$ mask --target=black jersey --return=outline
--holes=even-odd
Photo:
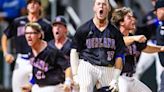
[[[4,30],[4,32],[6,35],[8,39],[13,37],[14,39],[14,44],[16,49],[16,53],[28,54],[27,53],[29,52],[30,48],[27,43],[26,39],[25,38],[25,26],[29,21],[27,17],[28,16],[25,16],[17,18],[7,27],[8,28]],[[53,40],[52,29],[50,22],[49,22],[45,19],[40,19],[36,22],[40,24],[43,30],[45,35],[45,39],[46,41],[50,41],[52,38]]]
[[[142,50],[146,48],[147,45],[145,41],[145,43],[141,43],[135,42],[130,45],[126,47],[125,62],[125,64],[123,66],[122,73],[134,73],[135,71],[136,66],[138,57],[139,57]],[[130,36],[132,36],[131,33]]]
[[[31,56],[30,61],[33,66],[33,77],[36,83],[36,84],[44,86],[51,85],[56,85],[60,83],[63,83],[65,79],[65,75],[64,70],[69,67],[70,67],[70,63],[64,58],[64,56],[59,50],[55,49],[48,45],[46,48],[35,57],[33,57],[32,53]]]
[[[60,50],[65,56],[67,60],[68,59],[70,62],[70,51],[72,47],[72,41],[69,39],[67,39],[67,40],[64,44],[62,48],[58,50]],[[56,46],[55,44],[55,40],[52,40],[48,42],[49,45],[56,49],[58,49]]]
[[[157,30],[157,34],[156,32],[157,36],[156,34],[157,41],[157,45],[159,45],[164,46],[164,21],[161,21],[159,26]],[[164,52],[159,52],[159,55],[160,61],[163,67],[164,67]]]
[[[114,65],[115,61],[116,58],[124,56],[125,46],[122,35],[121,34],[119,30],[115,28],[112,24],[109,23],[107,27],[104,31],[101,32],[95,25],[93,22],[93,20],[89,20],[88,22],[84,24],[80,27],[78,29],[73,39],[73,48],[77,49],[78,52],[80,52],[79,57],[80,55],[80,59],[84,59],[85,61],[90,62],[90,63],[95,65],[106,66],[110,64]]]

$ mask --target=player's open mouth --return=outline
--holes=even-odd
[[[32,41],[32,39],[27,39],[28,41]]]
[[[101,16],[103,14],[103,10],[101,10],[99,12]]]
[[[59,33],[60,32],[56,32],[57,36]]]

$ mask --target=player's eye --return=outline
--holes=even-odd
[[[40,32],[25,32],[26,36],[28,34],[38,34]]]

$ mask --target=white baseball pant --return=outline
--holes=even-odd
[[[12,92],[23,92],[21,91],[22,89],[22,85],[28,84],[31,76],[32,76],[32,65],[31,65],[29,60],[27,59],[23,59],[22,57],[26,58],[27,56],[28,55],[18,54],[17,57],[16,61],[15,66],[12,77]]]
[[[141,76],[153,63],[155,60],[156,70],[156,78],[158,90],[160,89],[161,78],[160,77],[163,70],[162,65],[161,66],[159,58],[158,53],[148,53],[142,52],[139,59],[136,69],[136,71],[135,76],[139,79]],[[150,45],[155,45],[150,39],[147,44]]]
[[[93,65],[86,61],[82,60],[80,60],[80,63],[78,69],[78,78],[79,80],[80,92],[93,92],[94,85],[95,86],[98,82],[97,88],[106,87],[104,86],[109,86],[109,84],[111,81],[113,77],[114,69],[114,67],[108,67]]]
[[[152,92],[146,85],[137,79],[133,77],[127,77],[125,73],[125,76],[124,74],[120,76],[119,79],[119,84],[118,82],[119,88],[119,92]]]
[[[36,84],[34,84],[32,88],[32,92],[64,92],[63,85],[64,84],[60,84],[52,86],[46,86],[40,87]]]

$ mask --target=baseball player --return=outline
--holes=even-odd
[[[141,52],[141,54],[138,61],[136,68],[136,72],[134,76],[138,78],[139,80],[141,77],[148,68],[155,62],[156,72],[156,74],[157,88],[159,92],[161,79],[160,77],[163,70],[162,65],[161,66],[159,58],[158,53],[149,53]],[[151,11],[144,17],[143,22],[146,24],[144,32],[143,30],[137,30],[135,34],[138,35],[142,34],[145,35],[148,40],[147,43],[149,45],[156,45],[157,41],[156,40],[156,34],[157,28],[159,24],[159,22],[155,14],[154,15],[154,10]],[[153,6],[155,7],[155,2],[156,4],[157,0],[151,0]]]
[[[62,83],[64,83],[65,77],[66,75],[66,78],[70,78],[71,76],[70,63],[65,59],[63,54],[57,49],[53,48],[50,46],[49,46],[47,42],[43,40],[44,36],[44,34],[41,27],[38,23],[28,23],[25,27],[25,36],[28,44],[31,48],[32,49],[32,53],[30,55],[30,62],[33,66],[33,78],[36,85],[33,86],[32,91],[33,92],[70,92],[70,85],[67,85],[66,82],[63,86]],[[65,69],[65,74],[64,72]],[[64,85],[64,89],[63,87]]]
[[[53,37],[52,35],[51,37],[52,28],[50,22],[47,21],[47,20],[40,17],[41,11],[41,4],[40,0],[29,0],[27,1],[27,5],[28,15],[26,16],[20,17],[15,19],[11,24],[11,25],[8,26],[6,30],[4,30],[4,33],[2,37],[2,48],[4,56],[6,62],[10,64],[13,63],[14,59],[13,55],[8,52],[7,44],[9,39],[14,38],[15,49],[16,51],[17,56],[16,61],[15,68],[13,72],[12,81],[12,91],[15,92],[21,92],[21,86],[26,83],[28,83],[28,81],[30,73],[32,73],[32,67],[30,64],[28,54],[30,51],[30,47],[29,47],[25,38],[24,28],[27,23],[30,22],[38,22],[42,27],[44,31],[45,35],[45,40],[48,41],[52,39]]]
[[[157,45],[161,45],[164,46],[164,41],[163,43],[164,39],[164,0],[158,0],[156,3],[155,8],[155,12],[157,13],[155,13],[157,17],[160,22],[159,21],[160,25],[159,24],[158,28],[156,32],[157,41]],[[162,73],[160,77],[161,77],[161,82],[160,87],[161,87],[159,91],[160,92],[164,92],[164,52],[159,52],[161,53],[158,53],[161,65],[162,65],[163,69]]]
[[[60,50],[64,55],[68,62],[69,61],[70,63],[70,52],[72,45],[72,40],[69,38],[67,36],[68,29],[67,28],[67,22],[65,18],[63,17],[65,16],[58,16],[53,20],[52,25],[52,29],[54,37],[54,39],[50,41],[49,42],[48,44],[54,48]],[[72,78],[67,77],[66,79],[65,77],[65,83],[69,85],[72,85],[69,83],[73,83],[69,81],[72,81]]]
[[[97,84],[97,88],[106,87],[108,87],[108,90],[112,89],[112,92],[117,91],[118,91],[118,78],[121,72],[124,55],[125,45],[121,34],[108,20],[108,14],[111,10],[111,7],[108,0],[94,0],[93,10],[94,12],[94,17],[88,21],[78,28],[73,39],[73,47],[71,50],[70,58],[73,77],[75,84],[77,84],[78,83],[80,88],[80,92],[93,92],[93,87],[94,89],[95,84]]]
[[[149,88],[137,79],[133,77],[133,75],[135,72],[135,68],[137,61],[138,56],[139,56],[141,51],[149,53],[160,52],[164,51],[164,47],[162,46],[152,46],[146,45],[146,37],[142,35],[133,36],[133,35],[129,33],[131,30],[135,30],[135,24],[132,11],[130,8],[125,7],[117,9],[113,12],[111,21],[119,28],[121,32],[124,36],[124,40],[127,47],[126,50],[125,59],[125,63],[122,70],[121,76],[119,78],[119,92],[152,92]]]
[[[62,53],[63,51],[63,53],[68,60],[69,62],[70,60],[70,52],[72,45],[72,40],[69,38],[67,36],[68,29],[67,28],[67,22],[65,18],[63,17],[65,16],[57,16],[52,23],[52,29],[54,37],[54,39],[49,42],[49,45],[53,47],[54,48],[61,50]]]

